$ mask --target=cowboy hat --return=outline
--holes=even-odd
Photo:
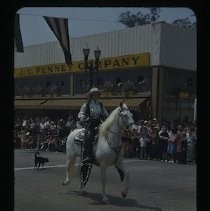
[[[91,88],[89,92],[88,91],[87,95],[89,98],[92,94],[97,93],[99,94],[100,92],[97,87],[92,87],[94,88]]]

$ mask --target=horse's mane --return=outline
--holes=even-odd
[[[104,137],[106,135],[107,131],[109,128],[111,124],[118,114],[119,108],[121,107],[117,107],[116,109],[112,111],[108,118],[102,123],[99,129],[99,136],[102,137],[100,136]]]

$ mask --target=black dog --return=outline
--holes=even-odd
[[[49,162],[49,159],[47,158],[41,157],[36,155],[41,154],[38,152],[37,151],[34,155],[34,170],[36,168],[37,169],[41,168],[40,167],[41,164],[43,169],[44,168],[44,164],[47,162]]]

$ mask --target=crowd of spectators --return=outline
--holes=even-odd
[[[125,129],[122,134],[122,139],[124,151],[124,156],[127,158],[132,157],[136,157],[140,159],[158,160],[163,162],[178,163],[187,164],[185,163],[196,161],[197,128],[195,122],[188,122],[184,124],[162,123],[159,122],[155,119],[147,121],[145,120],[140,120],[136,123],[139,125],[139,130],[135,135],[131,134],[129,130]],[[79,122],[71,114],[65,118],[59,119],[52,119],[49,117],[38,117],[34,118],[30,117],[23,117],[25,118],[16,117],[14,121],[14,144],[15,148],[30,149],[50,151],[54,151],[65,152],[65,145],[68,134],[74,129],[80,127]]]
[[[127,130],[125,130],[122,137],[124,148],[124,157],[131,157],[135,156],[141,159],[158,160],[163,162],[176,163],[180,163],[184,164],[194,162],[196,162],[196,155],[197,135],[197,131],[196,122],[186,122],[185,124],[163,123],[160,124],[156,119],[148,121],[138,121],[139,129],[137,135],[133,135]]]
[[[54,151],[58,151],[65,152],[65,147],[66,139],[71,130],[72,130],[76,127],[76,123],[72,115],[70,115],[64,119],[58,119],[54,120],[48,117],[38,117],[34,118],[30,117],[24,117],[23,119],[16,117],[14,125],[14,142],[15,148],[32,149],[39,150]]]

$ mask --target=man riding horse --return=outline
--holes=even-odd
[[[98,127],[101,123],[101,122],[105,120],[109,115],[102,102],[99,102],[98,99],[100,95],[100,92],[97,87],[92,87],[88,93],[87,92],[88,101],[82,105],[78,114],[78,119],[79,117],[80,121],[86,124],[86,129],[84,138],[83,151],[83,164],[88,164],[88,163],[92,164],[94,159],[93,157],[92,146],[93,141],[95,136],[97,132]]]
[[[120,103],[120,105],[113,110],[108,117],[100,126],[98,141],[93,147],[94,165],[100,167],[101,177],[102,199],[102,203],[108,203],[108,198],[106,194],[106,171],[108,167],[114,165],[118,172],[120,176],[121,183],[123,186],[121,193],[122,197],[126,197],[129,189],[129,171],[125,167],[123,160],[124,158],[123,154],[122,131],[127,127],[130,131],[137,132],[138,125],[136,125],[132,114],[125,103]],[[66,155],[67,159],[66,168],[66,177],[62,184],[64,185],[70,184],[74,176],[74,172],[76,158],[79,157],[82,161],[82,150],[83,146],[80,144],[84,142],[79,141],[83,138],[85,128],[76,128],[75,130],[71,131],[67,138],[66,145]],[[90,173],[93,164],[82,164],[80,174],[80,191],[82,191],[87,183]],[[90,93],[97,90],[98,89],[91,89]]]

